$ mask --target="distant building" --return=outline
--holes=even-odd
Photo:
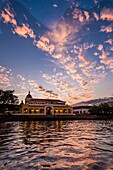
[[[108,107],[113,107],[113,101],[109,101],[111,102],[105,102],[101,103],[103,102],[99,103],[94,104],[96,105],[92,104],[83,104],[81,105],[77,104],[72,106],[73,108],[73,114],[76,115],[85,115],[86,113],[86,115],[90,114],[90,108],[93,106],[97,106],[97,107],[102,104],[107,104],[110,106]]]
[[[43,99],[33,98],[30,93],[31,92],[29,92],[25,99],[25,105],[23,102],[21,111],[23,115],[24,114],[35,114],[44,115],[42,114],[47,115],[58,115],[73,114],[73,110],[71,106],[67,105],[66,106],[66,102],[60,100],[52,99]]]
[[[90,111],[89,111],[91,107],[92,106],[74,106],[73,109],[73,114],[78,115],[83,115],[90,114]]]

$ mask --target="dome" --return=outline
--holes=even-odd
[[[29,90],[27,97],[26,95],[26,99],[32,99],[32,97],[30,93],[30,92]]]

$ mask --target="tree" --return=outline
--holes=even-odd
[[[2,113],[6,113],[6,111],[14,111],[18,110],[18,105],[17,105],[19,102],[18,97],[12,93],[14,93],[14,90],[9,90],[3,91],[5,90],[0,90],[0,112]]]
[[[91,114],[101,116],[106,116],[110,114],[113,114],[113,107],[110,107],[108,103],[102,103],[98,106],[95,106],[95,105],[90,108],[90,110]]]
[[[110,108],[108,104],[107,103],[103,103],[98,106],[101,108],[101,114],[106,115],[109,113],[110,113]]]
[[[98,115],[99,111],[98,106],[93,105],[90,109],[90,113],[93,115]]]
[[[113,106],[111,106],[110,109],[110,114],[112,114],[113,116]]]
[[[19,102],[18,97],[12,93],[14,93],[14,90],[9,90],[3,91],[5,90],[0,90],[0,104],[18,104]]]

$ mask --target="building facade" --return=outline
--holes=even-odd
[[[90,114],[90,110],[91,106],[77,106],[73,107],[73,114],[78,115],[86,115]]]
[[[25,104],[23,103],[21,112],[23,113],[21,114],[35,114],[39,115],[37,114],[42,115],[62,115],[73,114],[73,108],[71,106],[67,105],[66,106],[66,102],[60,100],[50,99],[36,99],[31,96],[30,92],[29,92],[25,99]]]

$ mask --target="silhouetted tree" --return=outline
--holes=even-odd
[[[98,106],[95,106],[95,105],[90,108],[90,113],[94,115],[102,116],[106,115],[105,116],[112,114],[113,114],[113,106],[109,106],[109,104],[107,103],[103,103]]]
[[[14,92],[14,90],[9,90],[3,91],[5,90],[0,90],[0,104],[18,104],[19,101],[17,96],[13,94]]]
[[[15,111],[18,110],[18,105],[17,105],[19,102],[18,97],[12,93],[14,93],[14,90],[9,90],[3,91],[5,90],[0,90],[0,112],[4,113],[5,112],[9,110]]]
[[[98,111],[98,106],[93,105],[90,109],[90,113],[93,115],[98,115],[99,109]]]
[[[98,106],[101,108],[101,113],[100,114],[106,115],[110,113],[110,108],[108,104],[107,103],[103,103]]]
[[[111,106],[110,109],[110,114],[112,114],[113,116],[113,106]]]

